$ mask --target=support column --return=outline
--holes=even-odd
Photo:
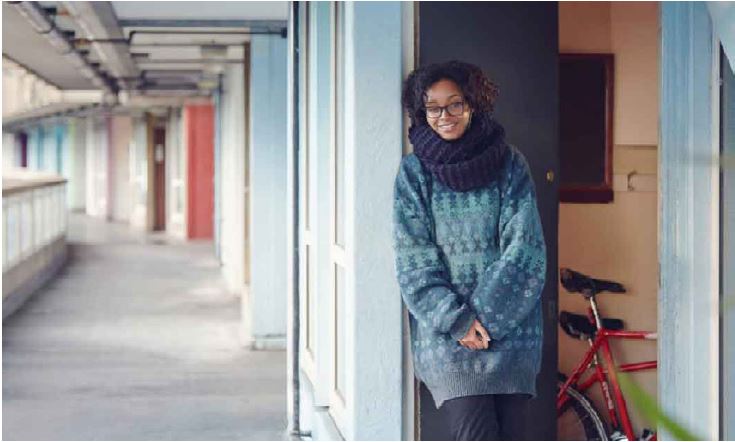
[[[716,160],[719,154],[719,79],[718,50],[714,45],[711,21],[706,4],[693,2],[673,3],[663,2],[661,6],[661,115],[659,252],[660,262],[659,319],[659,402],[664,410],[699,437],[715,440],[719,438],[719,322],[718,263],[719,171]],[[667,433],[659,438],[671,438]]]
[[[394,273],[394,257],[392,247],[392,227],[393,185],[402,155],[403,137],[403,117],[400,102],[403,69],[402,50],[402,11],[400,2],[345,3],[345,141],[347,254],[346,307],[347,339],[349,352],[346,363],[347,375],[349,427],[345,435],[346,439],[399,440],[402,435],[402,323],[403,313],[400,292]]]
[[[285,348],[287,287],[285,275],[287,267],[286,216],[287,145],[286,138],[287,84],[287,40],[278,35],[258,35],[252,37],[251,48],[250,104],[250,169],[251,208],[249,220],[251,236],[250,285],[251,329],[253,344],[256,348]]]

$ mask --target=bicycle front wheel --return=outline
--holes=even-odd
[[[569,398],[563,407],[558,410],[557,419],[557,440],[563,441],[572,440],[586,440],[593,441],[597,440],[602,441],[608,440],[606,426],[604,422],[590,400],[586,396],[571,387],[566,390]],[[564,384],[564,380],[558,380],[557,393]]]

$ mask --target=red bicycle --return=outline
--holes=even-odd
[[[615,366],[608,339],[615,338],[621,339],[650,340],[657,340],[657,333],[641,331],[624,331],[623,320],[601,317],[595,298],[597,294],[603,292],[624,293],[625,289],[621,284],[611,281],[596,279],[563,267],[560,271],[560,278],[563,286],[569,293],[579,293],[589,301],[590,305],[587,316],[561,311],[559,321],[562,328],[570,337],[587,341],[591,347],[569,377],[559,374],[557,394],[557,435],[559,440],[637,440],[632,428],[625,401],[615,372],[634,372],[657,368],[657,361],[649,361]],[[609,413],[610,430],[597,411],[585,392],[595,384],[599,384]],[[641,434],[640,440],[656,440],[656,433],[647,429]],[[590,374],[583,380],[583,375],[591,370]]]

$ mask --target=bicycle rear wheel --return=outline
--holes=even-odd
[[[603,441],[608,439],[606,426],[604,422],[590,400],[586,396],[574,389],[570,387],[567,391],[569,398],[563,407],[558,411],[557,418],[557,440],[587,440],[591,441],[598,440]],[[564,379],[559,379],[557,387],[557,393],[564,384]]]

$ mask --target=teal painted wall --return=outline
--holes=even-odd
[[[35,170],[51,172],[60,174],[68,178],[69,177],[70,151],[71,142],[69,138],[69,125],[65,122],[60,122],[51,124],[40,124],[27,129],[28,137],[28,168]]]

